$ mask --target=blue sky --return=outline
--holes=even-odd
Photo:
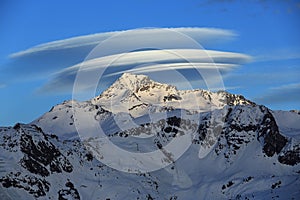
[[[300,109],[300,36],[300,1],[273,1],[269,0],[259,1],[210,0],[202,1],[189,0],[185,1],[146,1],[80,1],[22,1],[1,0],[0,5],[0,64],[0,92],[1,96],[0,113],[0,125],[12,125],[18,122],[30,122],[57,104],[72,97],[70,92],[40,92],[53,78],[53,74],[69,66],[64,59],[52,58],[56,54],[59,58],[60,52],[52,55],[47,59],[48,53],[40,60],[33,54],[19,60],[9,56],[40,44],[58,40],[62,40],[77,36],[149,27],[164,28],[195,27],[215,28],[233,33],[227,42],[226,34],[220,36],[225,42],[205,43],[204,48],[226,52],[236,52],[253,57],[252,62],[246,62],[227,73],[223,77],[225,86],[230,92],[241,94],[250,99],[273,109]],[[68,55],[74,64],[79,61],[80,56],[85,57],[86,50],[75,54]],[[56,63],[56,68],[50,65]]]

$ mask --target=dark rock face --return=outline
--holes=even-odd
[[[24,157],[20,161],[21,166],[25,168],[32,173],[38,174],[42,176],[49,176],[50,173],[60,173],[63,171],[68,172],[72,172],[73,168],[72,166],[65,156],[61,154],[61,153],[48,139],[40,128],[34,125],[30,127],[25,129],[20,125],[13,127],[21,134],[20,139],[20,150],[24,153]],[[50,168],[50,172],[48,170],[47,167],[48,165]]]
[[[198,143],[202,145],[212,145],[218,137],[218,142],[215,151],[217,154],[224,153],[225,158],[230,158],[231,155],[235,155],[240,148],[255,139],[255,138],[263,144],[263,152],[269,157],[279,154],[287,144],[287,139],[279,133],[279,129],[273,116],[267,108],[263,106],[258,106],[249,105],[245,106],[229,106],[224,114],[223,112],[223,121],[216,121],[214,115],[213,113],[208,113],[205,117],[201,117],[198,129],[198,136],[193,141],[193,143]],[[258,114],[252,113],[256,106]],[[296,154],[293,154],[294,161]],[[243,121],[243,119],[248,119],[248,121]],[[292,156],[292,153],[288,154]]]
[[[169,117],[167,120],[167,124],[171,126],[173,126],[180,127],[181,123],[181,118],[179,118],[175,116],[173,117]]]
[[[288,150],[283,152],[283,154],[278,157],[279,162],[283,164],[289,165],[293,165],[292,166],[297,164],[300,163],[300,144],[295,145],[292,149],[293,150]]]
[[[237,153],[237,152],[242,146],[247,144],[255,139],[257,128],[259,125],[258,126],[258,122],[252,121],[248,123],[242,122],[241,122],[244,115],[246,115],[242,112],[247,112],[247,111],[246,107],[229,107],[226,115],[224,120],[224,124],[222,130],[220,138],[221,138],[220,142],[216,149],[216,153],[218,154],[223,148],[228,147],[228,151],[224,153],[224,157],[228,158],[232,155],[238,154]],[[222,136],[224,139],[222,141]]]
[[[44,177],[50,175],[49,171],[42,165],[40,163],[25,155],[20,161],[21,166],[31,172],[31,173],[38,174]]]
[[[73,183],[69,181],[64,185],[68,188],[59,190],[58,195],[58,199],[61,200],[66,200],[71,198],[75,200],[80,200],[80,196],[78,190],[75,188]]]
[[[229,106],[223,109],[223,113],[221,115],[213,112],[201,113],[198,126],[197,133],[192,139],[192,143],[207,146],[211,146],[218,142],[214,150],[217,155],[222,154],[228,159],[230,159],[232,155],[236,155],[239,149],[256,139],[261,142],[263,152],[269,157],[271,157],[282,152],[283,148],[287,145],[288,141],[284,136],[280,134],[278,127],[274,118],[269,109],[263,106],[251,105],[240,105],[236,106]],[[175,116],[167,118],[160,126],[162,131],[157,133],[154,142],[158,149],[163,149],[163,146],[178,134],[185,134],[180,129],[184,126],[191,123],[190,122]],[[279,157],[281,163],[292,165],[299,162],[298,150],[287,152]],[[146,132],[138,127],[133,130],[115,133],[122,137],[127,137],[134,132]],[[142,127],[146,126],[146,124],[140,126]]]
[[[22,176],[20,172],[14,173],[11,172],[11,173],[1,178],[0,179],[0,183],[1,181],[3,187],[7,188],[11,187],[20,188],[26,190],[30,194],[37,198],[43,196],[45,196],[47,191],[49,191],[50,183],[45,180],[46,179],[39,178],[32,176],[28,175]]]
[[[287,143],[287,139],[279,133],[279,130],[275,120],[273,116],[269,110],[265,107],[264,106],[260,106],[260,108],[265,114],[260,127],[259,128],[258,140],[262,140],[260,139],[263,138],[263,144],[264,142],[263,150],[268,157],[269,157],[273,156],[276,152],[276,154],[279,154],[283,148]]]
[[[57,140],[57,137],[54,137],[45,135],[41,128],[40,128],[35,125],[26,125],[17,123],[11,130],[10,135],[3,134],[2,136],[4,143],[2,145],[4,149],[10,152],[22,152],[23,158],[21,158],[19,162],[21,167],[22,167],[29,171],[33,175],[24,175],[20,172],[11,172],[4,176],[0,178],[0,183],[2,183],[2,186],[8,188],[10,187],[21,188],[27,191],[35,197],[45,196],[48,191],[49,191],[50,183],[46,181],[43,177],[47,177],[52,173],[62,173],[62,171],[69,173],[73,171],[73,167],[69,161],[49,139],[50,138]]]
[[[225,100],[221,100],[227,105],[232,106],[236,105],[236,102],[240,102],[237,104],[242,105],[250,105],[254,106],[256,105],[255,103],[248,100],[243,96],[241,95],[231,94],[227,92],[221,91],[217,92],[219,93],[223,93],[224,99]]]
[[[252,110],[252,106],[231,106],[223,109],[218,112],[210,112],[205,115],[200,117],[200,123],[197,132],[199,136],[193,139],[193,143],[199,144],[207,147],[212,146],[216,144],[214,150],[217,155],[223,154],[225,158],[229,160],[232,155],[236,155],[239,149],[255,139],[257,134],[258,127],[260,126],[258,121],[250,116],[254,114],[249,112]],[[245,117],[249,118],[249,121],[244,121]]]
[[[149,105],[145,103],[142,103],[137,105],[130,107],[132,108],[127,109],[130,111],[135,109],[136,108],[140,107],[145,106],[145,107]]]
[[[15,132],[14,134],[6,135],[7,134],[1,135],[3,139],[3,143],[1,145],[3,148],[4,149],[10,152],[16,152],[18,151],[19,139],[18,135]],[[12,129],[10,128],[6,130]]]
[[[163,100],[164,102],[169,101],[175,100],[179,100],[183,99],[179,96],[175,94],[171,94],[168,96],[164,96]]]

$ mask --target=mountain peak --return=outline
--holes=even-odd
[[[93,99],[91,103],[99,105],[108,110],[114,113],[123,112],[129,113],[135,117],[141,116],[150,110],[154,110],[159,107],[162,109],[168,108],[169,109],[181,109],[194,110],[198,112],[203,112],[215,108],[221,108],[227,105],[254,104],[240,95],[235,95],[225,92],[221,92],[215,93],[200,89],[196,90],[178,90],[175,86],[154,81],[147,76],[128,73],[124,73],[119,79],[115,81],[112,85],[99,96]]]
[[[119,85],[124,86],[128,89],[135,91],[136,90],[143,85],[144,85],[148,84],[152,82],[148,76],[144,75],[138,75],[130,73],[125,73],[111,86],[114,86]]]
[[[125,79],[123,78],[127,79],[125,78],[136,79],[146,79],[144,78],[149,79],[149,77],[145,75],[139,74],[135,74],[126,72],[122,74],[119,79]]]
[[[178,90],[175,86],[157,82],[150,79],[148,76],[144,75],[140,75],[129,73],[125,73],[117,79],[108,89],[103,92],[100,96],[106,96],[110,94],[117,94],[121,93],[121,91],[128,93],[135,93],[144,92],[144,93],[150,90],[159,90],[163,91],[171,89],[171,90],[176,91]]]

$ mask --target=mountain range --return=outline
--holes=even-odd
[[[186,200],[203,199],[300,199],[300,111],[275,111],[251,101],[240,95],[231,94],[225,91],[213,92],[201,89],[191,90],[179,90],[174,86],[153,81],[148,76],[125,73],[106,90],[99,95],[87,101],[70,100],[52,107],[50,111],[28,124],[17,123],[12,127],[0,127],[0,199],[148,199]]]

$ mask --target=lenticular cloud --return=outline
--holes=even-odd
[[[9,56],[13,58],[18,58],[27,56],[31,54],[37,54],[39,53],[63,50],[72,50],[76,49],[85,48],[91,49],[95,47],[100,43],[112,37],[122,34],[122,41],[116,40],[119,38],[114,38],[118,49],[121,49],[123,45],[127,47],[133,42],[137,44],[143,44],[148,43],[148,46],[153,46],[162,45],[166,48],[177,48],[181,45],[180,41],[174,41],[179,38],[174,38],[174,33],[170,38],[170,32],[177,32],[192,38],[200,44],[206,46],[233,39],[237,35],[233,32],[228,30],[212,28],[148,28],[146,29],[138,29],[127,31],[120,31],[101,33],[82,36],[75,37],[51,42],[35,46],[26,50],[15,53]],[[108,56],[112,52],[103,52],[103,55],[107,54]],[[117,49],[111,49],[116,51]]]
[[[153,50],[125,53],[102,57],[86,61],[65,69],[57,73],[54,78],[43,87],[44,92],[54,90],[62,92],[66,89],[71,90],[77,74],[79,70],[84,73],[86,77],[90,77],[96,74],[103,77],[106,82],[110,83],[123,73],[127,72],[143,74],[148,74],[154,72],[169,71],[176,70],[183,74],[185,70],[196,69],[201,70],[202,73],[210,72],[212,78],[215,69],[224,73],[240,65],[250,61],[250,57],[246,55],[237,53],[226,52],[197,49],[174,49],[170,50]],[[82,89],[84,90],[93,86],[87,81],[82,83]],[[165,79],[172,79],[172,77],[165,77]]]
[[[83,73],[87,77],[96,75],[101,78],[102,83],[110,84],[119,76],[123,73],[127,72],[151,75],[151,73],[159,72],[161,75],[165,72],[175,71],[191,79],[200,79],[204,77],[194,76],[196,70],[201,71],[209,81],[218,74],[224,74],[240,65],[250,61],[250,57],[243,54],[220,51],[204,50],[222,42],[234,39],[236,35],[233,31],[221,29],[209,28],[145,28],[132,30],[101,33],[70,38],[41,44],[20,52],[10,55],[12,62],[9,64],[7,73],[10,73],[19,80],[26,77],[35,78],[45,77],[49,80],[39,91],[48,93],[50,92],[71,93],[78,72]],[[91,86],[88,80],[82,83],[82,89],[85,90]],[[164,77],[165,82],[171,82],[172,77]]]
[[[130,49],[135,51],[147,48],[158,49],[182,49],[199,49],[199,44],[206,48],[217,45],[218,43],[234,39],[236,35],[234,32],[227,30],[211,28],[149,28],[147,29],[137,29],[125,31],[120,31],[92,34],[54,41],[35,46],[23,51],[17,52],[10,55],[11,61],[6,68],[7,77],[12,77],[18,80],[27,78],[29,79],[42,77],[41,75],[46,76],[52,73],[70,66],[75,65],[89,59],[127,52]],[[101,51],[97,51],[97,56],[88,56],[98,45],[101,45]],[[187,42],[188,39],[193,41]]]

